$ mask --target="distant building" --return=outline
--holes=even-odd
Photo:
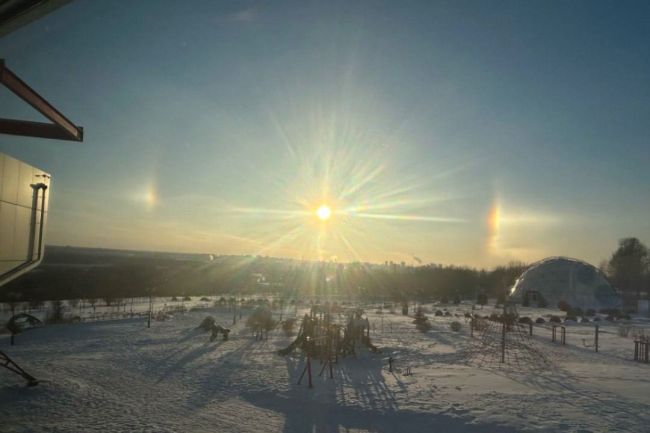
[[[552,257],[540,261],[530,266],[516,281],[510,292],[510,298],[516,302],[533,306],[540,306],[557,307],[562,300],[574,308],[591,309],[622,308],[622,297],[611,285],[603,273],[592,265],[579,260],[562,257]]]

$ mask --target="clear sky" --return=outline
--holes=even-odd
[[[78,0],[0,40],[0,54],[9,67],[86,130],[84,144],[0,136],[0,150],[53,174],[48,242],[54,244],[228,254],[257,254],[315,259],[428,262],[489,266],[514,260],[532,261],[550,255],[568,255],[596,263],[610,255],[620,237],[635,236],[650,243],[650,1],[613,1],[411,1],[125,2]],[[0,117],[39,119],[4,88],[0,92]],[[333,214],[324,222],[315,211],[325,203]]]

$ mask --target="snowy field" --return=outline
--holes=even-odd
[[[10,348],[7,334],[0,336],[0,348],[42,382],[36,387],[26,387],[22,378],[0,368],[0,432],[318,432],[544,432],[650,432],[650,365],[633,362],[633,339],[618,336],[618,324],[600,322],[600,353],[592,351],[593,323],[567,325],[567,346],[551,343],[549,326],[534,326],[534,344],[552,360],[550,368],[490,367],[468,363],[464,354],[471,339],[464,317],[428,317],[434,327],[425,334],[416,330],[411,317],[366,309],[372,326],[371,341],[381,348],[381,353],[360,352],[357,358],[341,358],[334,369],[334,379],[317,376],[321,365],[314,361],[314,388],[296,384],[305,362],[299,354],[285,358],[275,353],[293,341],[279,330],[271,332],[267,341],[255,341],[244,326],[245,319],[232,326],[232,312],[226,308],[177,314],[170,320],[153,322],[150,330],[142,318],[48,326],[18,335],[16,346]],[[220,323],[232,328],[230,340],[209,342],[209,335],[195,328],[208,313],[216,317]],[[389,373],[387,359],[393,356],[397,370]],[[463,328],[455,333],[448,324],[458,320]],[[549,312],[529,311],[533,319]],[[408,366],[413,375],[403,375]]]

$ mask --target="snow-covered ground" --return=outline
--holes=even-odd
[[[600,353],[588,346],[593,338],[593,323],[567,325],[567,346],[550,343],[551,328],[536,325],[533,340],[552,362],[551,368],[487,367],[466,362],[464,353],[471,339],[465,317],[430,317],[433,328],[424,334],[416,330],[411,317],[366,309],[374,331],[370,335],[382,353],[361,352],[357,358],[340,359],[334,370],[334,379],[317,376],[320,365],[314,361],[314,388],[296,384],[305,362],[299,354],[285,358],[275,353],[293,341],[279,330],[272,332],[266,341],[255,341],[244,326],[245,319],[232,326],[232,312],[226,308],[177,314],[169,321],[153,322],[150,330],[142,318],[48,326],[18,335],[16,346],[10,347],[7,335],[0,336],[0,347],[42,382],[36,387],[26,387],[20,377],[0,368],[0,432],[133,432],[366,432],[418,432],[422,431],[465,432],[650,432],[650,365],[632,362],[634,340],[617,335],[618,324],[600,322]],[[208,334],[195,328],[208,313],[232,329],[230,340],[209,342]],[[450,321],[461,321],[462,329],[456,333],[449,328]],[[397,371],[389,372],[387,358],[393,356]],[[468,306],[449,309],[460,316]],[[530,310],[533,319],[549,312]],[[413,375],[402,374],[410,366]]]

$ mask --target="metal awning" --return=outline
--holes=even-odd
[[[4,36],[23,26],[32,22],[70,2],[72,0],[0,0],[0,37]]]
[[[15,94],[26,102],[53,123],[47,123],[0,118],[0,133],[25,136],[76,141],[83,141],[83,128],[75,125],[47,101],[23,81],[19,77],[6,67],[4,60],[0,58],[0,84],[4,85]]]
[[[76,125],[68,119],[44,98],[22,80],[7,67],[4,60],[0,58],[0,86],[2,84],[52,122],[48,123],[11,119],[0,118],[0,134],[5,134],[74,141],[83,141],[83,128]],[[72,0],[0,0],[0,38],[19,28],[26,25],[70,2]]]

